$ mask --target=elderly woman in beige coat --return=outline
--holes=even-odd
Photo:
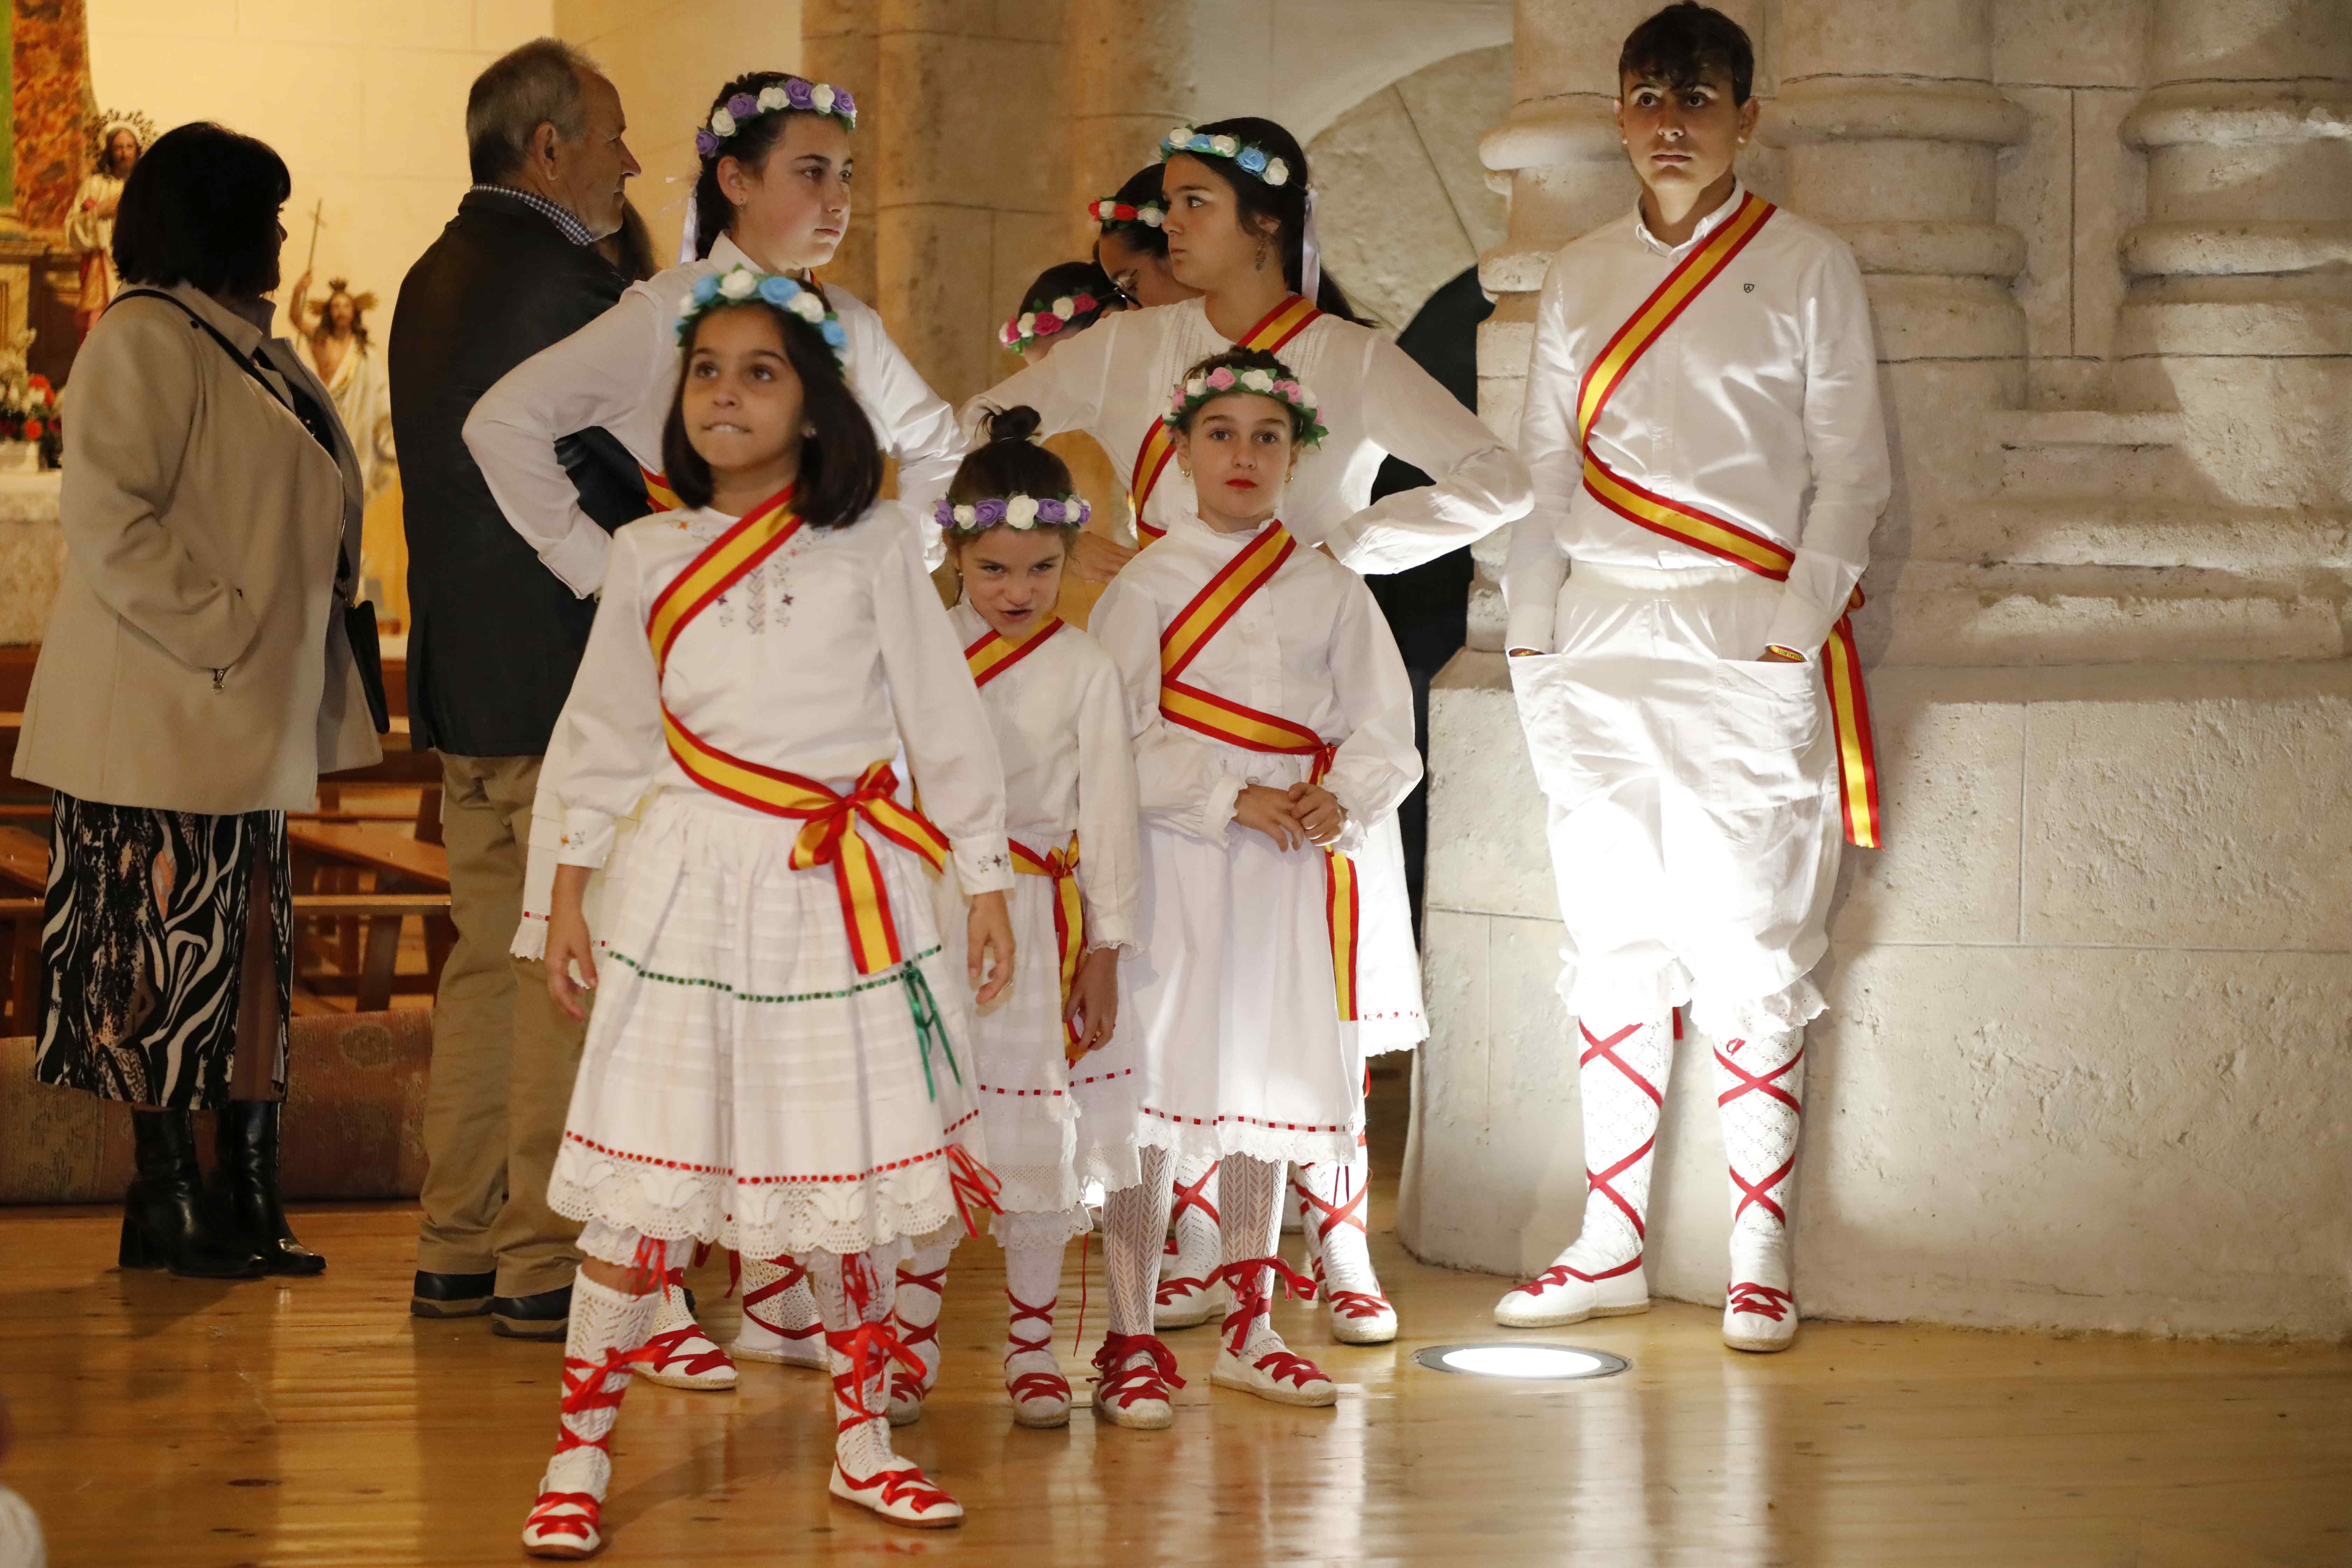
[[[61,517],[68,559],[27,700],[15,772],[54,791],[37,1067],[39,1079],[133,1106],[139,1167],[126,1201],[121,1262],[214,1279],[319,1272],[325,1262],[293,1240],[278,1192],[278,1110],[285,1080],[292,962],[286,812],[312,805],[319,775],[379,759],[367,689],[347,627],[363,500],[356,461],[327,394],[285,341],[268,336],[289,171],[267,145],[210,124],[189,124],[161,137],[133,171],[121,197],[112,247],[123,288],[82,345],[65,395]],[[199,1191],[191,1111],[219,1110],[221,1192]]]

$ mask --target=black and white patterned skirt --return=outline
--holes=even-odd
[[[283,1089],[292,973],[289,858],[286,820],[281,811],[217,816],[89,803],[58,792],[53,796],[51,858],[46,892],[37,1075],[41,1081],[134,1104],[178,1109],[219,1109],[229,1098],[254,858],[268,859],[277,978],[273,1079]]]

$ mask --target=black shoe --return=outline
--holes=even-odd
[[[232,1100],[219,1116],[217,1133],[217,1197],[230,1229],[242,1245],[261,1258],[266,1273],[315,1277],[326,1269],[326,1260],[296,1240],[283,1205],[279,1183],[281,1102]]]
[[[118,1260],[123,1268],[164,1268],[186,1278],[232,1279],[258,1278],[263,1271],[261,1260],[220,1223],[205,1200],[195,1154],[192,1112],[181,1110],[133,1110],[137,1173],[127,1194]]]
[[[486,1315],[491,1310],[496,1278],[494,1270],[477,1273],[440,1273],[419,1270],[415,1275],[410,1310],[412,1316],[427,1319],[450,1319]]]
[[[493,1333],[505,1337],[535,1340],[561,1340],[566,1336],[572,1288],[568,1286],[521,1297],[495,1296],[489,1304]]]

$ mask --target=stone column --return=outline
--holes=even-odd
[[[879,90],[877,8],[863,0],[802,0],[803,76],[850,89],[860,110],[857,141],[859,174],[869,182],[877,172],[882,129],[891,108]],[[824,277],[869,303],[880,304],[877,288],[875,186],[867,183],[856,188],[848,231]]]
[[[1109,194],[1156,154],[1160,137],[1195,113],[1197,97],[1193,54],[1194,7],[1185,0],[1068,0],[1069,68],[1065,78],[1072,101],[1068,180],[1066,190],[1072,255],[1089,252],[1097,227],[1083,216],[1087,203]]]
[[[2147,218],[2125,237],[2122,260],[2131,280],[2119,325],[2119,393],[2139,406],[2181,409],[2196,466],[2232,501],[2253,506],[2340,505],[2352,494],[2352,6],[2340,0],[2156,0],[2150,46],[2149,91],[2122,126],[2125,142],[2147,154]]]

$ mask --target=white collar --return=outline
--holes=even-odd
[[[1700,220],[1691,236],[1680,246],[1667,246],[1648,229],[1638,196],[1633,215],[1635,236],[1643,246],[1661,256],[1678,258],[1698,244],[1736,213],[1747,193],[1744,183],[1735,175],[1734,184],[1725,200]]]

